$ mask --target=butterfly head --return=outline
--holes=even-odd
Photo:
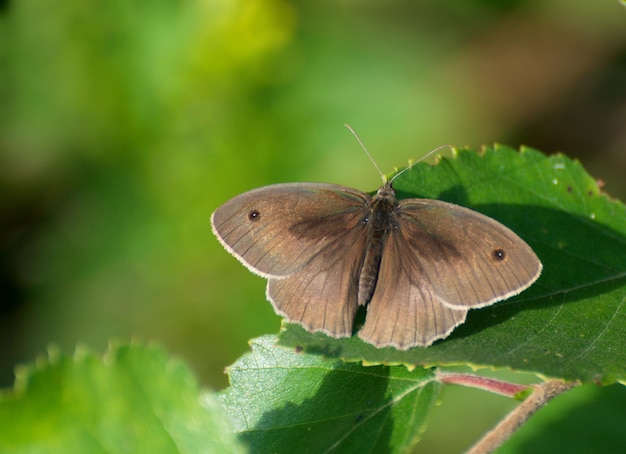
[[[379,188],[377,192],[377,196],[380,198],[390,199],[395,200],[395,191],[391,185],[392,181],[385,178],[384,179],[384,184]]]

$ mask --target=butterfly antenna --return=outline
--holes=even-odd
[[[430,156],[439,151],[446,148],[452,148],[452,145],[447,144],[435,148],[422,157],[416,161],[410,163],[409,166],[404,169],[396,174],[391,178],[390,183],[403,173],[409,170],[416,164],[426,159]]]
[[[343,125],[350,130],[349,131],[353,134],[353,135],[356,139],[364,151],[371,161],[381,177],[384,183],[387,183],[387,179],[386,177],[380,169],[376,162],[371,155],[360,138],[359,136],[351,126],[347,124]]]

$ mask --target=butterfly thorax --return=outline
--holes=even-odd
[[[365,250],[365,255],[359,278],[359,288],[358,299],[359,305],[366,305],[371,299],[375,289],[384,245],[391,229],[393,228],[393,213],[397,206],[397,202],[395,196],[395,192],[391,186],[387,181],[378,191],[376,195],[371,199],[368,217],[363,221],[367,223],[367,242]]]

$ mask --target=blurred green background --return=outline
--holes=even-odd
[[[548,153],[560,151],[580,160],[613,196],[626,199],[626,8],[617,1],[560,0],[328,1],[244,0],[108,0],[104,2],[24,0],[0,0],[0,385],[11,386],[15,364],[31,361],[53,342],[70,353],[78,343],[103,351],[110,339],[155,340],[186,360],[207,387],[222,388],[228,383],[222,369],[247,350],[247,340],[263,333],[277,333],[280,321],[264,298],[265,281],[252,275],[223,250],[211,233],[210,214],[217,206],[238,193],[269,183],[322,180],[372,191],[380,184],[379,176],[343,124],[351,123],[386,173],[442,144],[477,147],[495,142],[536,147]],[[491,424],[489,406],[481,400],[486,416],[485,428]]]

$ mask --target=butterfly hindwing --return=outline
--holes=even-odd
[[[348,231],[341,237],[328,244],[309,261],[306,266],[286,278],[269,280],[267,288],[267,297],[272,303],[277,313],[284,315],[287,321],[300,324],[310,332],[320,331],[332,337],[349,337],[352,333],[354,316],[358,307],[357,301],[359,272],[362,266],[366,241],[365,226],[359,225]]]
[[[415,255],[406,252],[403,236],[398,230],[392,230],[387,240],[381,260],[375,292],[368,306],[365,324],[359,332],[359,337],[378,347],[390,346],[403,350],[416,346],[428,346],[437,339],[445,337],[466,318],[467,310],[456,310],[444,305],[428,281],[422,265]]]

